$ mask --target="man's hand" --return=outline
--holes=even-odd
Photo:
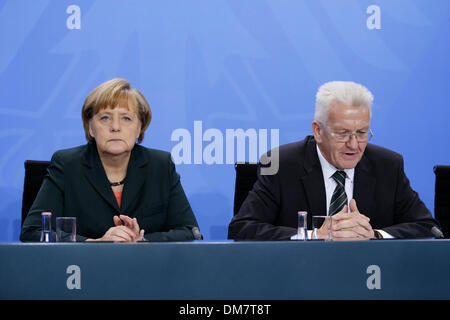
[[[374,238],[374,232],[369,222],[370,220],[369,218],[360,213],[357,207],[356,202],[353,198],[350,202],[350,211],[348,214],[348,207],[346,206],[338,213],[332,216],[332,236],[333,240],[341,241],[342,240],[366,240]]]
[[[318,239],[329,240],[331,235],[330,225],[331,219],[331,217],[327,217],[320,228],[317,231],[317,237]]]

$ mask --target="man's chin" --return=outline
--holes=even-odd
[[[360,160],[359,156],[357,159],[356,157],[352,159],[342,159],[341,157],[340,161],[338,161],[339,168],[340,170],[349,169],[355,168],[358,163]]]
[[[350,161],[341,161],[341,163],[339,163],[341,171],[342,170],[347,169],[351,169],[355,168],[359,161],[359,158],[356,162],[356,160]]]

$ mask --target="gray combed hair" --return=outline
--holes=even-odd
[[[373,95],[364,85],[349,81],[332,81],[324,84],[319,88],[316,97],[316,103],[314,120],[325,124],[327,120],[330,106],[334,103],[338,103],[351,106],[365,106],[369,108],[370,118],[372,115],[371,107],[372,109]]]

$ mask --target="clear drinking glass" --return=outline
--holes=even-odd
[[[332,236],[331,232],[332,228],[332,221],[331,216],[316,215],[312,217],[312,228],[311,239],[314,240],[332,240]],[[320,228],[320,233],[319,231]]]
[[[297,240],[307,240],[307,212],[305,211],[299,211],[298,214],[298,227]]]
[[[76,242],[76,217],[57,217],[56,220],[56,242]]]

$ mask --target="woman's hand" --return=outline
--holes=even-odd
[[[127,228],[133,232],[133,238],[136,239],[132,242],[141,241],[144,235],[144,230],[139,228],[139,225],[136,218],[131,218],[125,215],[120,215],[119,217],[115,216],[113,217],[114,223],[117,226],[122,226],[122,221]]]
[[[136,218],[131,218],[125,215],[121,215],[119,216],[114,216],[113,221],[115,226],[108,229],[106,233],[100,238],[96,239],[88,239],[85,241],[104,241],[123,242],[134,243],[143,239],[144,234],[144,230],[139,230],[139,225]],[[124,226],[122,223],[123,220]]]

